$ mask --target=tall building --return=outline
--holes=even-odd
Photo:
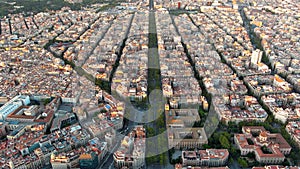
[[[105,140],[107,143],[109,148],[112,148],[115,144],[116,138],[116,134],[115,130],[110,131],[112,132],[107,132],[105,135]]]
[[[256,65],[260,63],[262,58],[263,52],[258,49],[254,51],[253,52],[251,56],[251,63],[252,65]]]

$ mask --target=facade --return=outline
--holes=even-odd
[[[97,158],[98,163],[100,163],[100,161],[104,158],[108,151],[108,143],[106,142],[102,142],[99,140],[100,139],[96,137],[94,138],[90,140],[89,139],[88,145],[93,148],[91,149],[96,153],[94,154]]]
[[[238,147],[241,152],[241,155],[246,155],[251,152],[254,152],[256,160],[261,163],[268,164],[278,164],[282,163],[285,159],[285,155],[288,155],[291,151],[291,147],[282,136],[281,134],[275,133],[270,133],[266,131],[264,127],[258,126],[245,126],[241,129],[243,130],[243,134],[236,134],[235,133],[234,140]],[[255,135],[259,135],[257,136],[255,138]]]
[[[274,118],[281,121],[282,123],[286,123],[288,121],[297,121],[300,117],[300,94],[298,93],[284,93],[280,94],[276,94],[272,95],[262,96],[261,100],[262,100],[264,105],[271,111],[274,116]]]
[[[94,153],[84,154],[80,155],[79,159],[79,163],[80,169],[96,169],[98,165],[99,162],[96,154],[93,152]]]
[[[289,122],[286,127],[286,131],[290,134],[292,139],[297,143],[298,147],[300,147],[300,121],[295,121],[297,122]]]
[[[260,63],[262,58],[263,52],[258,49],[254,51],[253,52],[251,56],[251,63],[255,65],[259,64]]]
[[[115,168],[120,169],[122,168],[139,169],[143,168],[145,165],[145,150],[146,146],[145,141],[145,129],[141,126],[136,126],[131,133],[122,140],[121,145],[117,151],[113,154]]]
[[[175,149],[186,148],[202,148],[202,144],[203,145],[208,143],[208,141],[204,128],[172,128],[168,129],[168,142],[169,148],[173,148],[174,147]]]
[[[78,161],[76,162],[75,160],[75,162],[70,160],[70,158],[65,156],[55,156],[54,154],[52,155],[51,156],[51,165],[53,169],[69,169],[73,167],[71,166],[75,164],[73,163],[78,163]]]
[[[107,143],[109,148],[111,148],[115,145],[116,139],[116,134],[115,130],[112,130],[112,131],[105,134],[105,140]]]
[[[189,151],[182,151],[182,165],[185,166],[212,166],[216,167],[218,166],[222,166],[226,165],[227,161],[228,161],[229,153],[227,149],[205,149],[207,150]]]
[[[181,164],[176,164],[175,167],[175,169],[228,169],[230,168],[226,166],[224,167],[214,167],[200,166],[184,166]]]
[[[54,117],[50,130],[51,134],[52,133],[61,129],[62,128],[63,128],[68,125],[71,125],[77,122],[76,117],[74,113],[65,113],[64,111],[64,114],[57,114],[55,118]]]
[[[229,122],[233,122],[238,123],[244,121],[256,121],[263,122],[267,119],[268,115],[268,113],[264,110],[255,97],[247,95],[241,95],[232,94],[228,95],[224,95],[219,97],[215,97],[212,101],[215,108],[215,110],[219,118],[219,120],[224,121],[227,125]]]
[[[171,109],[167,111],[165,111],[166,122],[166,126],[168,134],[168,142],[169,148],[173,148],[173,147],[177,149],[184,148],[201,148],[203,144],[205,144],[208,142],[206,134],[203,128],[195,128],[193,127],[195,123],[200,122],[200,117],[197,109]]]
[[[7,133],[6,130],[7,123],[1,122],[0,123],[0,138],[6,136]]]
[[[6,120],[6,118],[9,114],[13,112],[22,106],[27,105],[30,103],[30,99],[29,96],[21,95],[19,95],[15,97],[9,101],[1,107],[0,108],[0,120]]]
[[[274,166],[270,166],[258,167],[252,167],[252,169],[300,169],[300,166],[282,166],[272,165]]]

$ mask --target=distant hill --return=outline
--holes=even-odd
[[[73,10],[78,10],[82,8],[80,7],[85,7],[92,4],[99,3],[109,3],[109,4],[126,1],[124,0],[0,0],[0,16],[5,16],[11,13],[23,13],[26,15],[28,14],[41,12],[49,10],[58,10],[62,8],[63,7],[69,7]]]

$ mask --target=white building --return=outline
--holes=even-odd
[[[19,95],[15,97],[5,104],[0,108],[0,120],[5,120],[8,115],[20,107],[25,105],[29,105],[30,104],[30,100],[29,96]]]
[[[262,58],[263,52],[258,49],[254,51],[253,52],[251,56],[251,64],[256,65],[260,63]]]

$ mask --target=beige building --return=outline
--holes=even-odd
[[[182,151],[182,165],[185,166],[222,166],[226,165],[227,161],[228,161],[229,153],[227,149],[205,149],[207,150],[189,151]]]
[[[193,126],[201,120],[197,109],[172,109],[168,111],[165,111],[166,122],[166,126],[168,134],[168,142],[169,148],[173,148],[173,147],[177,149],[184,148],[201,148],[203,144],[207,144],[208,140],[205,132],[203,128],[194,128]]]
[[[243,134],[235,134],[234,139],[234,140],[238,147],[241,152],[241,155],[246,155],[251,152],[255,152],[255,157],[258,162],[266,164],[278,164],[282,163],[285,159],[285,155],[289,154],[291,150],[291,147],[282,136],[281,134],[277,133],[270,133],[266,131],[264,127],[260,126],[245,126],[242,128]]]
[[[186,148],[202,148],[202,144],[203,145],[208,143],[208,141],[204,128],[175,128],[171,129],[172,128],[168,129],[168,138],[169,148],[173,148],[174,147],[175,149]]]

